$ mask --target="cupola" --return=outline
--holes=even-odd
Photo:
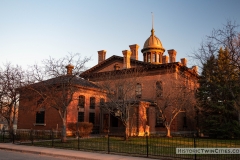
[[[146,62],[160,64],[162,63],[162,58],[163,54],[165,51],[160,40],[154,33],[155,31],[152,23],[152,28],[150,37],[145,41],[143,48],[141,51],[143,54],[143,58],[144,62]]]

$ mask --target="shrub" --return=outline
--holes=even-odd
[[[86,137],[89,136],[92,131],[93,127],[93,124],[88,122],[78,122],[78,124],[76,123],[69,123],[68,125],[68,129],[73,132],[76,132],[77,131],[77,127],[78,125],[78,130],[80,135],[78,136],[82,137]]]
[[[79,129],[79,133],[81,137],[85,137],[89,136],[92,131],[93,127],[93,124],[92,123],[84,122],[80,122],[78,123]]]
[[[78,124],[74,123],[68,123],[68,130],[74,132],[76,131],[76,125]]]

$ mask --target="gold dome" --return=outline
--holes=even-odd
[[[165,51],[165,49],[163,47],[161,42],[159,38],[154,35],[154,29],[152,29],[151,32],[151,34],[149,38],[145,41],[143,49],[141,50],[142,52],[149,49],[159,49]]]

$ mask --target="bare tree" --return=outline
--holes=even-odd
[[[43,61],[43,66],[39,66],[37,65],[33,66],[31,79],[34,79],[36,83],[33,85],[28,86],[28,89],[33,90],[40,98],[41,104],[37,107],[51,107],[57,110],[62,121],[62,142],[66,142],[66,125],[67,109],[69,105],[74,99],[74,95],[78,90],[78,84],[82,82],[82,79],[78,77],[81,72],[85,70],[85,65],[91,58],[83,58],[78,54],[71,54],[59,59],[50,58]]]
[[[162,122],[165,127],[167,132],[166,135],[167,137],[171,137],[171,126],[173,122],[180,113],[185,113],[188,115],[194,115],[195,97],[195,93],[197,86],[197,81],[196,76],[187,75],[185,71],[171,72],[175,69],[169,69],[156,83],[155,87],[156,91],[156,95],[155,100],[156,106],[158,113],[158,120]]]
[[[231,21],[227,21],[227,24],[221,29],[213,29],[212,34],[208,36],[206,36],[206,39],[201,43],[200,48],[196,51],[194,51],[192,55],[189,56],[194,59],[198,64],[198,66],[202,68],[203,66],[211,56],[213,56],[217,57],[219,53],[220,48],[227,48],[229,52],[229,56],[230,58],[238,68],[240,67],[239,63],[240,63],[239,59],[240,57],[240,32],[237,31],[238,25]]]
[[[0,114],[7,122],[9,130],[12,131],[13,129],[13,125],[16,121],[18,110],[18,105],[20,96],[19,93],[18,89],[26,84],[25,80],[25,74],[23,70],[22,70],[20,66],[14,66],[9,63],[3,65],[5,66],[1,69],[0,74]]]
[[[133,127],[134,119],[136,119],[136,106],[139,101],[141,90],[136,90],[137,85],[140,74],[140,73],[144,72],[139,68],[130,68],[132,69],[127,69],[111,71],[110,72],[98,73],[101,74],[100,78],[98,79],[96,84],[106,93],[107,97],[107,102],[102,105],[100,105],[101,109],[107,111],[114,116],[120,120],[124,126],[125,130],[125,138],[128,139],[128,138],[132,133],[131,134]]]
[[[212,34],[206,37],[206,38],[202,43],[197,51],[193,52],[193,54],[189,57],[191,57],[197,62],[199,67],[202,69],[203,67],[212,56],[217,57],[218,57],[219,52],[220,48],[224,48],[228,50],[229,53],[227,58],[232,62],[229,64],[233,66],[230,68],[237,68],[239,72],[240,68],[240,33],[237,29],[239,26],[233,22],[229,20],[228,20],[226,24],[220,29],[213,29]],[[233,91],[236,90],[236,85],[230,85],[233,83],[231,79],[232,75],[236,74],[236,70],[231,70],[233,71],[228,72],[229,81],[227,82],[229,83],[228,88],[226,88],[232,95],[235,99],[235,108],[239,110],[240,110],[240,96],[235,94],[237,93]],[[240,80],[239,76],[238,78],[238,82],[235,82],[239,84]]]

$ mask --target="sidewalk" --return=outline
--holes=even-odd
[[[58,157],[64,157],[77,159],[96,160],[154,160],[150,158],[126,156],[110,154],[98,153],[92,152],[88,152],[71,150],[63,149],[50,148],[31,146],[20,145],[9,143],[0,143],[0,149],[7,150],[23,152],[38,154],[47,155]]]

